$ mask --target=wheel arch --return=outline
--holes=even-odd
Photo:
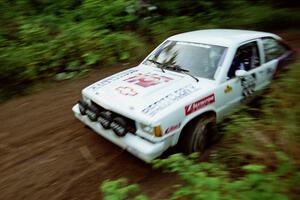
[[[212,110],[208,110],[204,112],[198,115],[197,115],[190,119],[185,122],[179,134],[178,139],[176,143],[179,143],[177,142],[181,139],[180,138],[184,132],[187,127],[192,123],[193,123],[199,119],[200,118],[204,116],[214,116],[217,120],[217,115],[216,111]]]

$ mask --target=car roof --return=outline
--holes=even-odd
[[[246,41],[258,38],[265,37],[273,37],[277,39],[281,38],[276,35],[271,33],[256,31],[245,30],[229,29],[208,29],[206,30],[200,30],[189,32],[179,34],[172,36],[168,38],[170,40],[201,43],[204,44],[208,44],[222,46],[231,47],[229,46],[237,45]]]

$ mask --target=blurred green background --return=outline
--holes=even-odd
[[[31,86],[44,80],[62,80],[72,78],[86,73],[92,68],[115,65],[122,62],[135,62],[142,58],[150,50],[166,37],[176,33],[200,29],[221,27],[222,28],[237,28],[274,31],[278,30],[293,29],[300,27],[300,13],[295,0],[282,1],[270,0],[218,0],[214,1],[206,0],[197,1],[191,0],[172,0],[162,1],[154,0],[150,1],[142,0],[67,0],[60,1],[50,0],[0,0],[0,99],[5,99],[12,96],[26,93]]]

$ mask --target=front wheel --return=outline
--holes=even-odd
[[[185,127],[179,139],[179,148],[180,146],[182,152],[188,154],[195,152],[203,152],[212,140],[216,133],[216,120],[214,115],[205,115],[193,121]]]

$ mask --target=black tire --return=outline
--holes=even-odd
[[[213,138],[214,138],[217,131],[216,124],[216,119],[214,115],[205,115],[194,120],[184,128],[178,142],[179,146],[180,149],[183,153],[188,154],[195,152],[203,152],[208,146],[211,142]]]

